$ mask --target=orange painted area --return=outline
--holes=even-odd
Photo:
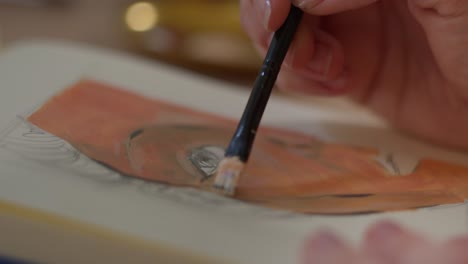
[[[328,213],[332,214],[400,210],[443,204],[463,202],[468,195],[468,167],[432,160],[422,160],[414,172],[405,176],[393,176],[375,160],[378,153],[377,149],[325,143],[307,135],[271,128],[262,128],[258,132],[253,151],[245,172],[240,181],[235,198],[274,208],[306,213]],[[226,146],[231,137],[236,125],[234,121],[141,96],[106,84],[86,80],[80,82],[54,97],[29,117],[29,121],[46,131],[65,140],[89,157],[104,163],[123,173],[148,180],[180,186],[190,186],[211,192],[212,178],[204,179],[198,169],[188,161],[187,154],[195,147],[207,145]]]

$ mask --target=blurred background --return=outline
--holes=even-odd
[[[79,42],[128,52],[181,67],[205,75],[241,84],[252,84],[262,60],[254,50],[241,27],[238,0],[162,0],[146,1],[110,0],[0,0],[0,50],[18,41],[36,38],[52,38]]]

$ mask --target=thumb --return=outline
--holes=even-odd
[[[297,6],[307,13],[314,15],[328,15],[335,14],[341,12],[359,8],[364,7],[378,1],[379,0],[293,0],[293,4]]]
[[[447,80],[459,87],[464,87],[463,96],[468,99],[468,91],[466,88],[468,84],[468,50],[465,45],[468,43],[468,1],[450,0],[408,0],[409,9],[418,22],[420,23],[426,34],[428,42],[434,56],[434,58],[439,67],[441,72]]]

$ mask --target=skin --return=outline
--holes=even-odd
[[[413,264],[417,263],[434,264],[459,264],[468,263],[468,237],[459,237],[446,241],[435,243],[420,234],[412,232],[391,222],[384,221],[376,224],[370,228],[359,246],[354,248],[331,232],[325,231],[320,232],[309,239],[305,245],[303,255],[303,264]]]
[[[374,110],[401,130],[436,143],[466,150],[468,146],[468,92],[468,1],[461,0],[303,0],[292,0],[293,4],[302,8],[306,14],[299,28],[277,83],[280,89],[306,94],[321,95],[346,95]],[[290,8],[291,0],[241,0],[243,26],[263,56],[272,35],[284,21]]]
[[[436,143],[464,150],[468,148],[468,0],[292,0],[293,4],[303,9],[305,15],[290,49],[277,83],[280,89],[303,94],[336,96],[345,95],[370,108],[388,120],[396,127],[406,132]],[[384,222],[371,227],[359,248],[354,248],[330,232],[321,232],[312,237],[306,244],[303,263],[312,264],[326,263],[330,264],[353,263],[375,264],[444,263],[449,264],[468,263],[468,236],[458,238],[442,243],[435,243],[420,235],[388,222]],[[274,31],[278,29],[286,18],[290,8],[291,0],[240,0],[243,26],[261,54],[265,55],[268,44]]]

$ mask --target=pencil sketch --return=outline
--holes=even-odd
[[[0,138],[0,148],[16,153],[25,159],[34,161],[48,167],[54,167],[69,170],[73,173],[77,173],[83,176],[87,176],[99,180],[115,180],[119,176],[115,173],[98,164],[79,152],[68,143],[36,127],[28,122],[21,116],[17,116],[16,120],[10,123],[9,128],[4,130],[9,132],[5,134]]]

